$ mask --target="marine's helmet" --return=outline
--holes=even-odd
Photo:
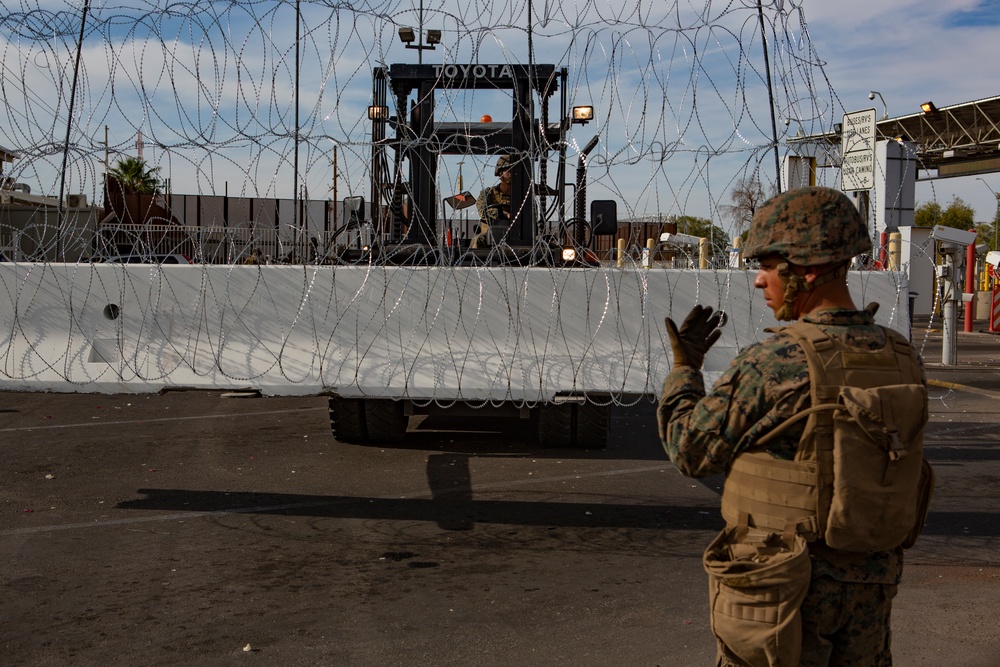
[[[799,266],[814,266],[848,261],[859,254],[870,253],[872,246],[868,231],[851,199],[837,189],[813,186],[786,191],[767,200],[755,213],[743,247],[743,257],[757,258],[770,254],[776,254]]]
[[[502,172],[506,171],[510,169],[510,157],[507,155],[501,155],[498,159],[495,168],[495,176],[500,176]]]

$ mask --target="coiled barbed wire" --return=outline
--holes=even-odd
[[[588,197],[617,200],[627,242],[622,264],[639,267],[647,238],[656,238],[664,222],[696,218],[710,223],[716,272],[706,273],[699,290],[730,300],[728,247],[746,224],[730,212],[733,191],[752,183],[771,192],[779,179],[769,160],[774,150],[786,151],[785,134],[773,137],[774,120],[792,118],[808,134],[827,132],[844,111],[811,42],[802,1],[701,3],[586,0],[572,3],[424,0],[422,18],[412,0],[350,2],[227,0],[192,3],[3,1],[0,16],[0,146],[6,154],[1,192],[36,208],[15,217],[13,203],[0,213],[0,254],[16,262],[76,261],[85,274],[88,261],[126,253],[144,257],[184,255],[204,266],[279,263],[303,265],[300,301],[279,333],[313,326],[314,365],[362,368],[360,360],[331,360],[332,334],[348,328],[369,347],[386,344],[376,333],[387,326],[372,311],[352,319],[331,300],[316,304],[316,266],[351,264],[370,272],[356,292],[336,298],[383,300],[387,320],[410,283],[382,275],[380,265],[491,266],[511,269],[543,263],[551,249],[540,239],[530,253],[514,253],[499,242],[485,258],[445,248],[442,240],[423,250],[401,244],[385,254],[362,254],[347,262],[342,249],[364,245],[343,199],[367,195],[375,163],[368,110],[374,69],[414,58],[396,38],[400,27],[441,30],[441,42],[421,55],[427,64],[483,63],[522,64],[530,59],[568,70],[566,97],[596,107],[592,124],[570,128],[564,149],[571,164],[594,136],[600,143],[586,163]],[[259,270],[249,296],[241,289],[236,304],[207,273],[201,280],[200,304],[227,304],[225,325],[206,333],[196,319],[184,324],[185,340],[170,339],[178,365],[251,382],[247,369],[226,369],[221,350],[248,331],[238,320],[253,317],[251,303],[275,313],[287,311],[268,297],[267,274]],[[451,277],[478,310],[497,307],[511,313],[511,329],[485,332],[500,351],[529,333],[543,349],[566,346],[553,302],[547,323],[528,331],[515,321],[524,293],[508,289],[505,304],[482,304],[483,283],[506,279],[476,270]],[[502,118],[510,104],[507,90],[439,91],[438,121],[475,122],[488,112]],[[455,192],[460,177],[472,192],[493,183],[493,155],[437,158],[437,202]],[[158,181],[155,195],[132,195],[104,176],[128,157],[141,157]],[[611,280],[588,305],[607,326],[624,323]],[[155,268],[141,286],[132,271],[122,288],[169,298],[171,277]],[[118,372],[163,380],[173,367],[151,370],[121,345]],[[524,383],[525,369],[504,363],[489,371],[494,390]],[[634,331],[622,336],[619,367],[652,353]],[[132,197],[140,220],[110,218],[105,199]],[[282,365],[284,343],[263,353],[256,362],[296,380]],[[425,292],[428,328],[452,320],[438,317],[440,291]],[[477,222],[445,209],[459,236],[474,234]],[[457,375],[472,371],[473,355],[458,348],[451,351]],[[420,349],[429,339],[412,330],[396,345]],[[411,375],[414,358],[381,371]],[[67,320],[77,321],[80,300],[66,299]],[[669,266],[692,266],[693,259],[677,251]],[[766,41],[772,80],[769,91],[761,40]],[[546,190],[542,174],[532,173],[534,192]],[[10,293],[11,302],[25,305],[26,294]],[[571,217],[557,233],[584,223]],[[154,313],[144,314],[150,327],[161,326]]]

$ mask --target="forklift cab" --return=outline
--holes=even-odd
[[[600,230],[586,224],[584,161],[598,140],[594,136],[580,159],[570,217],[566,218],[567,135],[573,123],[591,119],[584,110],[569,113],[566,96],[567,70],[551,65],[482,64],[427,65],[397,64],[374,68],[372,101],[368,116],[372,123],[371,197],[376,241],[385,255],[412,257],[423,249],[428,259],[448,241],[439,237],[436,226],[445,204],[464,207],[475,205],[474,193],[439,193],[437,185],[440,156],[485,156],[491,167],[502,155],[510,156],[510,219],[496,222],[490,230],[490,246],[502,246],[510,253],[529,259],[540,244],[584,243],[585,233],[613,233],[617,223],[603,214]],[[494,123],[488,115],[477,121],[436,121],[436,94],[446,90],[508,90],[511,101],[511,121]],[[390,101],[396,113],[390,114]]]

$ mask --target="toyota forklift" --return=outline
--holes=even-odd
[[[370,207],[357,206],[355,224],[370,231],[358,235],[357,245],[341,250],[340,263],[379,265],[388,271],[395,267],[477,267],[478,272],[501,271],[508,267],[586,269],[600,264],[591,247],[594,237],[617,232],[617,207],[614,201],[592,201],[587,209],[586,160],[599,141],[596,135],[580,149],[573,182],[568,182],[567,166],[570,130],[593,119],[593,106],[569,106],[567,92],[568,70],[547,64],[394,64],[373,69],[372,102],[368,109],[371,131]],[[540,445],[561,447],[604,448],[608,430],[608,402],[594,403],[592,392],[564,391],[542,402],[511,401],[505,395],[478,402],[448,401],[445,407],[434,396],[340,396],[334,387],[330,400],[330,418],[336,439],[353,443],[397,442],[405,436],[409,417],[417,415],[465,416],[490,414],[527,420]],[[481,156],[491,163],[506,155],[511,169],[509,218],[501,218],[488,229],[483,247],[472,247],[440,222],[446,205],[458,210],[474,205],[477,197],[468,191],[454,194],[439,191],[438,172],[443,156]],[[436,98],[459,91],[508,91],[511,102],[511,120],[495,122],[487,115],[476,121],[437,121]]]

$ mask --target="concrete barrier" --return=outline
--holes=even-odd
[[[321,393],[447,401],[546,401],[561,392],[619,397],[625,394],[656,394],[670,366],[664,316],[682,318],[696,302],[726,309],[731,319],[705,363],[710,376],[717,376],[741,347],[760,339],[775,321],[752,285],[753,272],[728,270],[494,268],[53,264],[0,263],[0,388],[7,390],[121,393],[155,392],[168,387],[255,389],[269,395],[307,395]],[[893,272],[858,272],[848,278],[858,304],[880,301],[879,321],[908,333],[905,280]]]

